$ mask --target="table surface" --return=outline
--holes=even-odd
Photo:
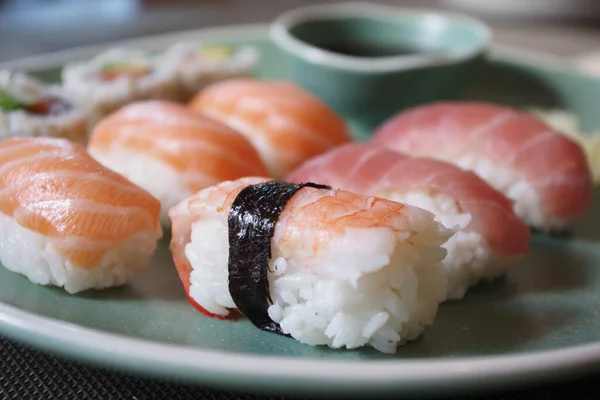
[[[318,2],[305,0],[278,0],[198,1],[194,2],[176,1],[168,2],[125,0],[86,1],[82,0],[57,0],[50,2],[31,0],[0,0],[0,61],[89,44],[93,44],[157,33],[219,25],[265,22],[289,8]],[[171,400],[205,398],[260,399],[255,395],[222,392],[209,389],[162,382],[78,364],[49,355],[0,337],[0,400],[18,398],[43,399],[167,399]],[[578,59],[600,49],[600,24],[590,22],[534,21],[522,18],[498,18],[491,15],[482,15],[483,19],[492,27],[496,43],[541,51],[570,59]],[[471,399],[598,399],[600,390],[598,375],[549,386],[529,388],[525,390],[481,396]],[[411,7],[448,8],[443,1],[427,0],[402,1],[382,1]],[[465,396],[454,399],[470,399]]]

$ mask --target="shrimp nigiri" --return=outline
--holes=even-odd
[[[190,103],[191,109],[229,125],[246,136],[258,150],[269,171],[271,177],[280,178],[307,159],[336,146],[351,140],[344,121],[319,99],[293,83],[285,82],[261,82],[250,79],[238,78],[214,84],[199,93]]]
[[[306,344],[353,348],[369,345],[383,352],[394,352],[398,345],[415,338],[434,320],[440,302],[445,298],[446,276],[440,263],[447,252],[440,246],[452,233],[434,220],[434,216],[427,211],[378,198],[365,196],[310,183],[299,185],[255,177],[225,182],[200,192],[171,209],[172,227],[171,247],[177,269],[190,302],[200,311],[211,317],[230,318],[242,314],[260,329],[294,338]]]
[[[287,181],[299,183],[307,181],[319,182],[333,187],[373,196],[378,196],[425,209],[435,214],[438,221],[448,228],[458,227],[458,231],[442,246],[448,251],[443,263],[448,275],[447,299],[454,300],[462,298],[469,287],[484,279],[489,280],[505,273],[519,257],[527,253],[530,247],[530,229],[513,213],[511,201],[472,172],[466,171],[448,163],[428,158],[411,158],[400,153],[367,143],[352,143],[337,148],[310,160],[286,177]]]
[[[104,167],[89,156],[84,147],[63,139],[39,138],[6,139],[0,143],[0,261],[8,270],[25,275],[32,283],[62,287],[71,294],[93,288],[99,289],[123,284],[145,268],[156,247],[162,232],[159,222],[160,203],[155,198],[120,175]]]
[[[88,149],[91,155],[104,165],[121,174],[148,191],[162,202],[161,221],[164,225],[168,225],[168,212],[170,208],[199,190],[224,181],[252,175],[265,175],[267,171],[257,152],[252,145],[243,135],[224,125],[193,113],[185,106],[165,101],[147,101],[129,104],[96,125],[90,137]]]
[[[482,103],[443,102],[417,107],[399,114],[385,123],[374,132],[373,142],[412,156],[432,157],[450,162],[475,172],[513,201],[516,214],[534,228],[550,231],[567,229],[569,221],[586,213],[593,202],[593,183],[584,152],[578,144],[564,135],[558,133],[533,115],[504,106]]]

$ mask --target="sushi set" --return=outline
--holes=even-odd
[[[599,182],[596,137],[582,132],[600,128],[598,116],[589,105],[600,99],[600,83],[566,67],[493,55],[458,99],[427,102],[398,110],[369,131],[354,126],[335,106],[293,80],[263,25],[190,32],[97,51],[68,53],[57,63],[17,62],[0,69],[0,263],[0,333],[63,354],[137,372],[199,383],[281,392],[302,390],[308,394],[384,393],[423,394],[444,390],[468,390],[482,380],[498,387],[516,378],[533,381],[600,364],[600,323],[594,306],[600,298],[599,200],[594,187]],[[562,93],[563,101],[550,104],[534,78],[522,84],[525,70]],[[543,101],[510,101],[510,93],[521,87]]]

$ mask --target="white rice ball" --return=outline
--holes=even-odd
[[[569,224],[568,220],[561,219],[550,216],[545,213],[541,205],[541,200],[536,189],[528,179],[521,173],[515,169],[501,166],[476,154],[472,155],[467,155],[456,158],[453,162],[460,167],[466,170],[471,170],[481,177],[494,188],[504,194],[513,204],[515,214],[528,224],[542,230],[558,230],[565,229]]]
[[[26,276],[31,282],[41,285],[51,285],[64,288],[68,293],[73,294],[90,289],[102,289],[121,285],[129,281],[137,274],[145,269],[157,246],[157,239],[163,235],[159,228],[156,233],[139,233],[120,243],[115,243],[96,267],[91,269],[78,267],[58,252],[53,245],[54,239],[23,227],[12,218],[0,213],[0,263],[9,270]]]
[[[447,293],[448,300],[458,300],[463,298],[469,288],[482,281],[490,281],[504,274],[514,265],[516,258],[497,254],[493,251],[484,237],[478,233],[466,230],[467,225],[471,222],[472,216],[462,211],[455,200],[447,195],[439,193],[434,195],[419,191],[411,191],[406,193],[394,192],[385,193],[380,195],[391,200],[412,205],[434,213],[436,220],[446,227],[457,231],[443,246],[447,251],[447,255],[443,261],[443,265],[446,271],[448,280]]]

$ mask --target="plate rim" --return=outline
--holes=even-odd
[[[459,357],[447,359],[367,360],[353,362],[280,356],[264,356],[172,344],[117,334],[46,317],[0,302],[0,333],[14,340],[61,355],[103,366],[122,369],[130,372],[192,383],[273,393],[291,392],[318,395],[335,394],[372,395],[376,393],[413,394],[438,393],[442,390],[458,391],[462,388],[480,388],[487,391],[494,387],[512,387],[552,378],[562,378],[600,366],[600,342],[551,350],[485,356]],[[0,63],[0,68],[31,70],[54,68],[74,59],[83,57],[113,46],[158,46],[190,36],[211,37],[217,40],[237,39],[240,35],[249,40],[268,38],[269,24],[247,24],[188,30],[81,47]],[[571,66],[561,58],[543,53],[505,46],[495,46],[491,56],[494,61],[540,66],[593,79],[598,79]]]
[[[0,332],[17,341],[80,361],[85,361],[106,367],[113,367],[133,373],[214,386],[279,393],[292,391],[315,395],[350,393],[356,395],[380,393],[411,394],[431,394],[446,390],[460,391],[461,387],[473,387],[485,381],[485,388],[514,387],[551,378],[565,378],[579,371],[600,366],[600,342],[557,349],[488,356],[459,357],[447,359],[410,359],[399,362],[398,358],[386,360],[363,360],[355,362],[297,357],[253,355],[167,343],[112,333],[42,316],[0,302]],[[116,364],[114,357],[122,358]]]

